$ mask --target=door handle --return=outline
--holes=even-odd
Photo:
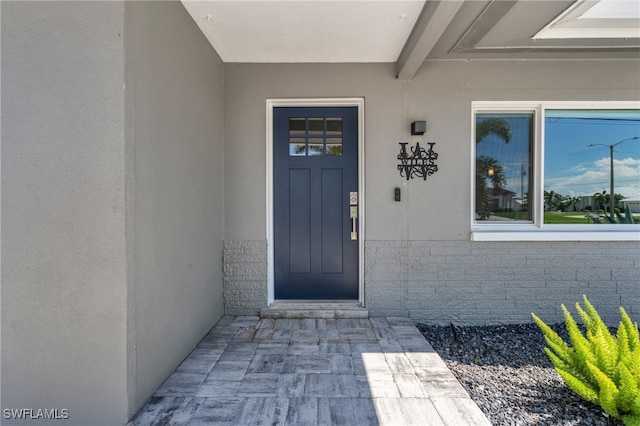
[[[357,226],[358,208],[357,204],[358,200],[358,192],[350,192],[350,203],[349,214],[352,221],[352,228],[350,236],[351,240],[357,240],[358,237],[357,232]]]

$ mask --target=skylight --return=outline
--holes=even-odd
[[[640,3],[636,0],[579,0],[535,35],[533,39],[575,39],[620,38],[624,39],[635,38],[640,38]]]
[[[640,19],[640,2],[633,0],[601,0],[596,4],[580,16],[579,19]]]

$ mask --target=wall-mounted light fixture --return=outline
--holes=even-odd
[[[411,123],[411,135],[423,135],[426,131],[426,121],[416,121]]]

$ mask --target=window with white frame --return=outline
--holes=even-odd
[[[640,239],[640,107],[640,103],[597,103],[473,102],[473,159],[472,232],[512,233],[511,239],[518,239],[517,231],[561,232],[573,232],[571,239],[584,238],[574,232],[619,231],[633,233],[622,239]],[[620,232],[609,239],[621,238]]]

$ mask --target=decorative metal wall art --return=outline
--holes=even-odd
[[[410,147],[411,155],[408,154],[406,147],[408,145],[407,141],[398,143],[401,147],[400,152],[397,158],[400,162],[397,167],[400,172],[400,175],[404,177],[408,180],[414,177],[421,177],[425,180],[439,170],[438,167],[435,163],[438,157],[437,153],[432,150],[435,143],[427,143],[430,149],[426,150],[420,146],[419,142],[416,143],[415,147]]]

